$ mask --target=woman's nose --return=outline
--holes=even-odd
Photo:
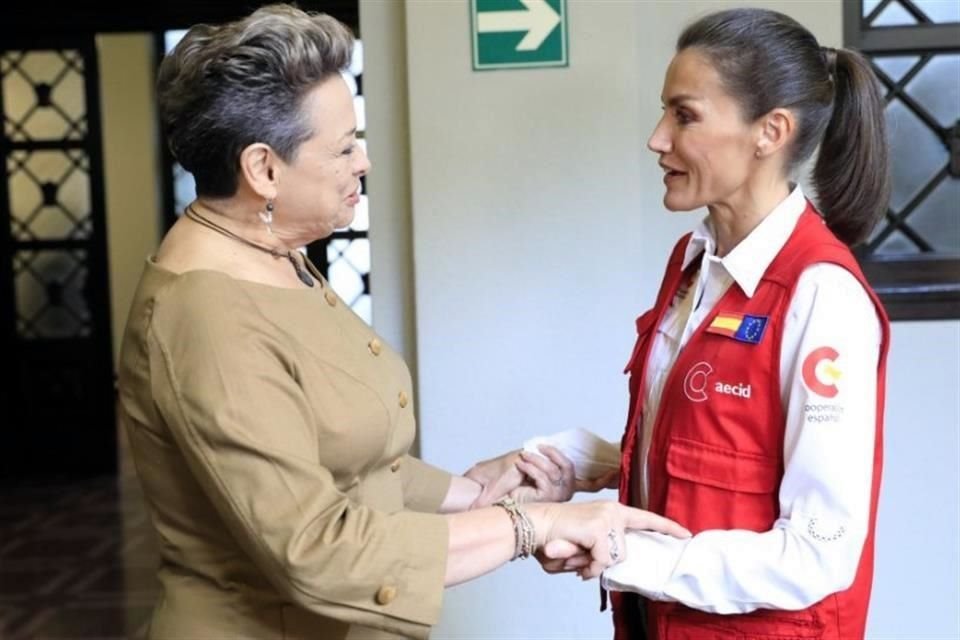
[[[658,123],[647,142],[647,146],[652,152],[660,154],[669,152],[671,147],[668,132],[662,119]]]
[[[372,167],[372,163],[370,161],[365,149],[362,147],[360,147],[360,159],[356,168],[355,167],[355,172],[359,175],[365,175],[369,172]]]

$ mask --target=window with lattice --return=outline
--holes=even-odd
[[[867,242],[856,250],[864,269],[894,319],[960,318],[960,0],[856,0],[845,2],[844,30],[845,46],[859,50],[869,57],[885,94],[888,135],[891,147],[892,192],[889,211]]]

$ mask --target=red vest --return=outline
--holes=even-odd
[[[784,410],[781,402],[780,349],[785,315],[797,281],[804,269],[815,263],[833,263],[848,269],[861,283],[874,301],[883,331],[877,381],[877,418],[869,529],[854,582],[847,590],[833,594],[802,611],[760,610],[740,615],[709,614],[675,603],[646,601],[631,593],[612,592],[617,640],[636,640],[644,637],[640,607],[646,606],[647,632],[651,640],[731,640],[735,638],[863,638],[872,581],[875,519],[882,460],[882,430],[889,324],[885,311],[865,279],[849,249],[837,240],[809,204],[792,234],[765,273],[751,299],[736,285],[731,286],[680,352],[664,388],[648,455],[649,509],[679,522],[695,534],[706,529],[745,529],[761,532],[770,530],[779,515],[778,491],[783,473]],[[626,504],[637,504],[630,494],[631,473],[636,467],[637,432],[643,410],[643,383],[652,338],[685,275],[681,267],[689,235],[680,240],[673,252],[654,308],[637,319],[638,340],[625,372],[629,372],[630,407],[622,448],[620,499]],[[706,331],[718,313],[735,313],[768,318],[758,342],[755,332],[745,341]]]

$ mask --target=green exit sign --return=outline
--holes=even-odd
[[[471,24],[473,48],[473,66],[474,70],[563,66],[568,66],[568,37],[566,0],[471,0]]]

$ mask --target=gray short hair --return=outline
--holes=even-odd
[[[354,36],[347,27],[328,15],[305,12],[287,4],[264,6],[241,20],[217,26],[201,24],[191,28],[159,67],[157,89],[160,117],[171,151],[178,162],[195,177],[198,194],[214,197],[227,197],[236,193],[239,156],[245,147],[258,141],[269,145],[284,161],[292,161],[300,145],[314,134],[300,106],[311,88],[350,65]]]

